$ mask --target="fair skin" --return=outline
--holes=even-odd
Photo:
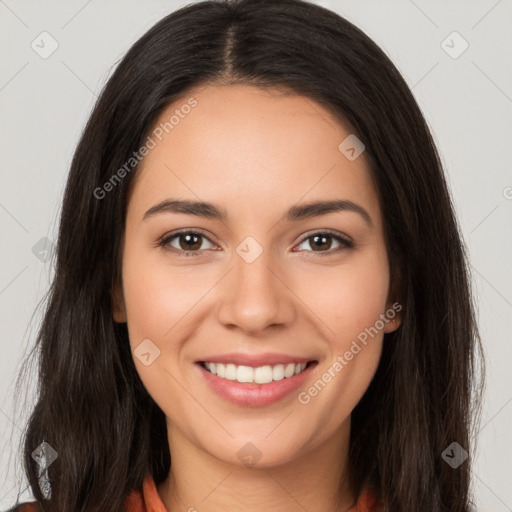
[[[328,111],[310,99],[295,95],[281,96],[252,86],[215,86],[194,90],[168,107],[156,124],[164,121],[192,95],[198,103],[144,158],[129,198],[122,261],[122,283],[115,288],[114,320],[127,323],[132,351],[147,338],[160,350],[160,355],[147,366],[134,356],[135,366],[147,390],[166,415],[172,466],[168,478],[158,486],[158,493],[169,512],[183,510],[269,512],[330,512],[347,510],[353,498],[348,485],[338,483],[346,474],[351,412],[367,389],[380,359],[383,336],[399,327],[398,314],[305,405],[298,400],[299,392],[308,390],[365,329],[371,327],[391,305],[389,267],[378,197],[363,155],[351,162],[337,147],[352,132],[341,125]],[[283,353],[318,361],[300,389],[271,404],[253,407],[233,404],[208,386],[196,361],[206,356],[230,352],[257,354],[262,352]],[[210,202],[226,210],[228,217],[224,220],[163,211],[143,219],[146,210],[168,198]],[[347,210],[291,221],[283,217],[290,207],[316,201],[349,200],[365,210],[372,222],[356,211]],[[201,231],[192,257],[183,256],[158,246],[158,239],[184,227]],[[235,249],[248,237],[254,237],[263,252],[249,264]],[[323,230],[352,240],[355,245],[349,249],[332,237],[320,242],[317,252],[312,236]],[[257,448],[261,458],[249,468],[237,453],[249,442]],[[186,240],[178,235],[166,246],[187,251]]]

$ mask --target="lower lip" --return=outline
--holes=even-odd
[[[214,391],[227,400],[239,406],[254,407],[258,407],[268,405],[276,402],[282,399],[300,387],[308,377],[313,368],[317,365],[316,361],[310,363],[302,372],[291,377],[265,384],[243,383],[226,379],[213,374],[204,368],[200,363],[196,363],[206,381]]]

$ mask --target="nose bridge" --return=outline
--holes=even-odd
[[[293,306],[287,288],[275,274],[276,262],[272,260],[272,250],[264,249],[253,237],[247,237],[237,248],[233,258],[233,269],[226,284],[228,289],[222,296],[219,312],[219,320],[224,324],[236,325],[246,331],[257,332],[263,330],[270,325],[286,323],[290,321],[293,315]]]

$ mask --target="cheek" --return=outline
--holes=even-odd
[[[174,309],[171,305],[173,293],[162,279],[158,279],[154,271],[147,269],[142,265],[138,266],[127,264],[123,280],[129,332],[131,345],[136,345],[141,340],[146,338],[157,340],[162,337],[163,333],[172,327]]]
[[[329,280],[329,293],[316,303],[316,309],[322,312],[322,320],[330,327],[329,332],[325,331],[328,341],[327,356],[318,372],[317,377],[308,388],[302,390],[299,401],[304,407],[303,414],[310,417],[315,417],[324,430],[325,435],[333,434],[351,413],[366,391],[377,369],[381,355],[383,336],[381,314],[385,313],[389,279],[386,259],[377,255],[360,266],[356,265],[339,272]]]
[[[362,272],[348,276],[340,284],[341,292],[338,296],[337,303],[338,309],[335,313],[337,332],[344,333],[343,338],[349,333],[351,337],[355,337],[369,327],[374,326],[381,314],[385,312],[389,284],[388,273],[384,266],[369,267]]]
[[[389,272],[386,253],[380,250],[368,251],[364,254],[355,254],[351,260],[341,265],[327,269],[319,268],[309,274],[308,279],[304,281],[301,287],[300,296],[307,297],[307,303],[315,313],[324,325],[324,331],[335,349],[340,350],[348,343],[366,329],[375,325],[381,314],[385,313],[389,286]]]
[[[208,289],[214,285],[215,281],[208,283],[208,279],[197,279],[198,271],[193,266],[189,268],[183,267],[175,268],[165,265],[165,257],[153,258],[134,249],[132,253],[127,253],[124,261],[123,272],[123,286],[131,345],[135,345],[143,339],[148,338],[154,340],[157,345],[163,345],[165,340],[172,338],[173,330],[186,316],[198,302]]]
[[[325,383],[325,389],[320,392],[315,389],[308,390],[313,396],[316,392],[323,397],[318,400],[311,398],[312,402],[316,401],[312,408],[318,407],[317,412],[331,429],[335,429],[337,425],[347,417],[363,395],[374,375],[381,356],[383,336],[381,314],[385,313],[389,284],[389,273],[386,252],[376,251],[362,258],[339,274],[336,279],[332,279],[330,286],[331,294],[325,310],[331,313],[326,319],[333,332],[329,336],[330,343],[329,356],[322,371],[318,388],[322,390]]]
[[[172,340],[180,339],[187,324],[188,315],[205,292],[204,288],[194,278],[193,273],[173,270],[161,263],[153,265],[147,255],[138,254],[136,249],[125,258],[123,266],[123,285],[127,316],[129,340],[137,371],[146,389],[162,410],[167,411],[174,417],[185,416],[185,408],[193,406],[188,394],[183,392],[183,376],[178,376],[180,369],[180,343]],[[146,365],[139,354],[150,353],[151,363]],[[150,344],[145,340],[152,340]]]

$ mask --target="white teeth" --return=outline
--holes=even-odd
[[[264,366],[255,368],[254,373],[254,382],[258,384],[263,384],[272,382],[273,378],[273,371],[271,366]]]
[[[225,373],[224,378],[228,379],[229,380],[236,380],[236,376],[237,368],[234,364],[227,364],[225,368]]]
[[[274,366],[272,370],[272,376],[273,380],[281,380],[283,379],[285,375],[284,371],[284,367],[283,363],[278,365]]]
[[[295,364],[291,363],[289,363],[285,368],[284,375],[287,379],[288,378],[294,375],[295,369]]]
[[[252,367],[242,366],[238,366],[236,374],[236,380],[239,382],[253,382],[254,374],[254,370]]]
[[[302,372],[305,368],[307,363],[298,363],[280,364],[273,366],[267,365],[255,368],[247,366],[240,365],[205,362],[204,367],[213,374],[225,379],[237,381],[243,383],[249,383],[264,384],[289,378]]]

